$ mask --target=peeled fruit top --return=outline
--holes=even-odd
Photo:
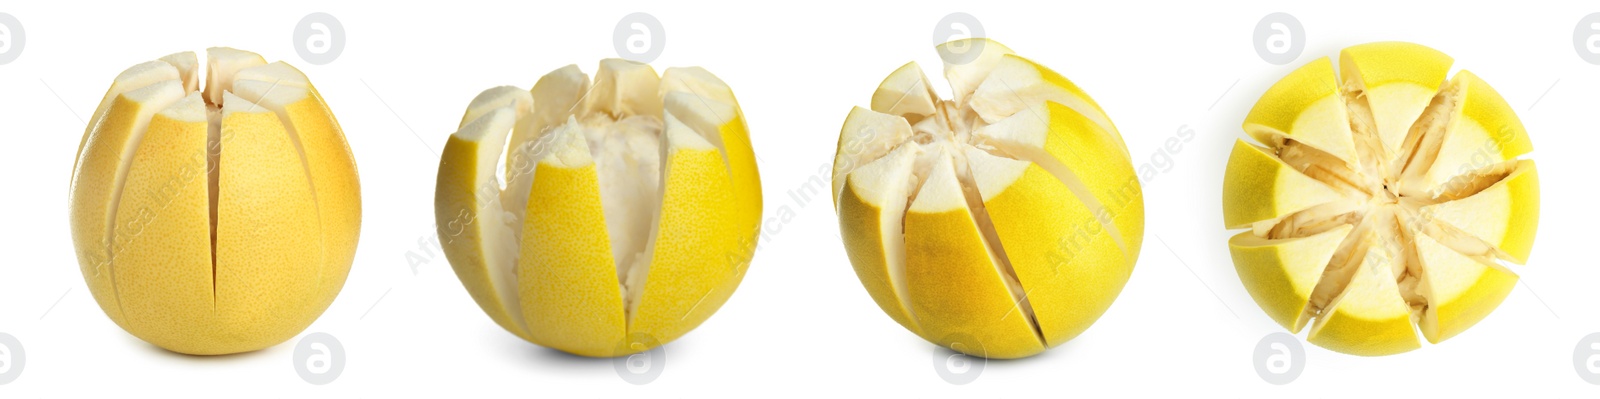
[[[359,235],[361,204],[356,166],[337,121],[305,75],[287,63],[266,61],[258,54],[228,48],[210,48],[206,54],[203,90],[200,59],[189,51],[132,66],[117,77],[95,111],[81,141],[72,176],[70,208],[72,234],[81,269],[97,303],[117,325],[145,341],[173,351],[191,354],[224,354],[257,350],[285,341],[302,331],[329,306],[347,277]]]
[[[854,268],[872,298],[893,320],[927,340],[968,354],[997,358],[1027,357],[1076,337],[1105,312],[1127,281],[1140,248],[1143,229],[1142,194],[1123,140],[1104,112],[1088,95],[1056,72],[1017,55],[1000,43],[979,38],[941,44],[941,52],[982,51],[967,62],[944,65],[955,97],[941,100],[916,62],[906,64],[887,77],[872,96],[871,109],[853,108],[842,127],[833,170],[833,195],[844,243]]]
[[[1271,318],[1295,333],[1310,324],[1308,341],[1338,352],[1370,356],[1400,353],[1420,347],[1417,330],[1431,343],[1443,342],[1483,319],[1509,294],[1517,279],[1504,264],[1527,262],[1538,221],[1538,179],[1533,160],[1523,159],[1532,149],[1526,131],[1510,105],[1484,81],[1465,69],[1447,79],[1453,59],[1433,49],[1412,43],[1380,42],[1348,47],[1341,52],[1338,67],[1326,56],[1296,70],[1269,88],[1246,117],[1243,128],[1258,144],[1237,140],[1229,161],[1223,192],[1223,216],[1228,228],[1249,228],[1229,240],[1233,258],[1243,284]]]
[[[529,90],[506,86],[488,89],[474,99],[445,148],[439,169],[435,205],[437,224],[446,255],[469,293],[497,324],[530,342],[584,356],[621,356],[674,340],[706,320],[729,298],[743,276],[754,251],[762,204],[759,178],[742,113],[729,86],[702,68],[671,68],[659,76],[649,65],[617,59],[602,60],[593,81],[573,64],[545,75]]]

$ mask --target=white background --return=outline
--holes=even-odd
[[[480,2],[453,0],[412,7],[396,3],[300,1],[167,4],[160,2],[8,2],[0,10],[20,19],[28,37],[20,59],[0,67],[1,201],[10,211],[0,221],[0,331],[19,337],[28,354],[24,374],[0,390],[0,397],[58,397],[91,394],[214,396],[508,394],[521,397],[656,395],[670,396],[967,395],[1127,396],[1154,393],[1263,397],[1430,394],[1592,396],[1600,389],[1579,379],[1572,362],[1578,339],[1600,329],[1600,269],[1593,266],[1594,183],[1600,67],[1582,62],[1571,43],[1578,19],[1600,8],[1595,2],[1518,2],[1479,7],[1451,2],[1347,1],[1285,6],[1262,2],[945,2],[933,1],[802,3],[727,2],[672,5],[654,1]],[[439,151],[471,98],[483,89],[508,83],[528,88],[541,74],[573,62],[592,72],[598,59],[613,56],[612,30],[619,18],[635,10],[652,13],[669,34],[657,66],[702,65],[732,85],[746,112],[762,174],[767,216],[787,206],[798,215],[789,222],[767,219],[763,240],[739,292],[711,320],[669,346],[662,376],[646,386],[630,385],[615,374],[611,360],[579,358],[526,343],[495,326],[471,300],[442,257],[418,246],[433,235],[433,186]],[[1491,317],[1451,341],[1383,359],[1346,356],[1307,344],[1305,374],[1285,387],[1264,383],[1250,364],[1254,344],[1279,328],[1254,304],[1237,279],[1228,255],[1219,202],[1224,163],[1244,115],[1259,94],[1293,68],[1346,46],[1376,40],[1410,40],[1442,50],[1495,86],[1519,112],[1535,144],[1543,189],[1542,220],[1530,265],[1514,268],[1523,281]],[[878,81],[906,61],[916,60],[939,76],[931,35],[936,21],[955,10],[978,16],[989,36],[1067,76],[1092,94],[1116,122],[1137,162],[1149,162],[1182,125],[1198,133],[1172,157],[1171,168],[1145,184],[1146,243],[1129,284],[1108,314],[1078,339],[1030,359],[989,362],[975,383],[951,386],[934,374],[935,347],[901,328],[874,305],[854,275],[837,237],[837,222],[827,198],[800,204],[787,194],[826,174],[842,119],[853,105],[866,105]],[[229,45],[291,62],[309,74],[341,121],[361,171],[366,219],[351,276],[336,302],[307,332],[328,332],[341,340],[348,356],[343,374],[330,385],[308,385],[290,366],[295,340],[258,352],[217,358],[176,355],[148,345],[117,328],[93,302],[74,259],[65,204],[72,159],[85,122],[114,76],[130,65],[173,52]],[[1262,16],[1279,10],[1296,15],[1306,28],[1306,52],[1290,66],[1268,65],[1252,50],[1251,31]],[[298,59],[290,35],[299,18],[318,10],[339,17],[349,38],[341,58],[320,67]],[[407,252],[427,259],[414,273]]]

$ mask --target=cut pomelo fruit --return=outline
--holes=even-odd
[[[1520,158],[1533,150],[1522,124],[1506,101],[1478,76],[1463,70],[1447,81],[1453,59],[1433,49],[1411,43],[1383,42],[1352,46],[1341,51],[1338,74],[1327,56],[1297,69],[1268,89],[1245,119],[1244,129],[1260,146],[1237,140],[1227,167],[1223,193],[1223,217],[1228,228],[1250,228],[1229,240],[1233,259],[1243,285],[1272,319],[1296,334],[1310,324],[1308,341],[1338,352],[1369,356],[1401,353],[1421,347],[1418,330],[1428,342],[1438,343],[1462,332],[1487,316],[1509,294],[1517,279],[1503,263],[1526,263],[1538,223],[1538,180],[1533,161]]]
[[[871,297],[893,320],[928,341],[976,356],[1011,358],[1031,356],[1078,336],[1105,312],[1128,280],[1140,248],[1143,230],[1142,192],[1122,138],[1100,107],[1081,90],[1055,72],[1015,54],[995,41],[979,46],[958,41],[940,45],[983,50],[971,63],[944,66],[956,99],[940,100],[917,63],[909,63],[892,73],[874,92],[871,109],[853,108],[843,125],[833,170],[833,195],[845,247],[858,275]]]
[[[200,87],[200,62],[193,52],[178,53],[131,67],[116,78],[93,115],[80,146],[72,177],[70,209],[75,247],[84,276],[97,303],[115,323],[137,337],[168,350],[191,354],[224,354],[258,350],[285,341],[309,326],[335,299],[349,272],[359,234],[361,207],[356,165],[337,121],[306,77],[287,63],[268,63],[258,54],[226,48],[208,48],[204,88]]]
[[[744,275],[755,248],[762,208],[759,177],[742,112],[729,86],[702,68],[671,68],[659,76],[649,65],[618,59],[602,60],[593,82],[574,65],[560,68],[540,78],[531,91],[509,86],[488,89],[475,98],[442,153],[435,199],[437,226],[446,255],[471,296],[497,324],[529,342],[579,355],[598,357],[620,356],[650,349],[649,345],[669,343],[703,323],[730,297]],[[627,341],[639,334],[652,338],[643,343]]]

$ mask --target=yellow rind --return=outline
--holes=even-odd
[[[222,122],[222,149],[219,161],[219,173],[216,254],[216,313],[219,323],[216,333],[221,345],[246,350],[260,349],[285,341],[298,333],[322,312],[315,304],[322,296],[320,292],[324,270],[320,238],[322,232],[311,190],[298,155],[278,115],[230,94],[225,94]]]
[[[1426,218],[1440,221],[1460,229],[1468,234],[1493,246],[1515,263],[1524,264],[1531,253],[1537,229],[1539,213],[1539,187],[1537,171],[1533,160],[1516,160],[1516,169],[1503,180],[1469,197],[1425,207],[1421,210]],[[1489,256],[1496,254],[1474,254]]]
[[[599,176],[592,161],[579,165],[562,165],[547,159],[537,164],[522,231],[522,239],[517,276],[518,291],[531,342],[583,356],[599,357],[615,355],[614,351],[626,336],[627,328],[621,292],[601,204]],[[587,146],[582,148],[582,160],[588,161]],[[573,140],[581,145],[583,139]]]
[[[1020,283],[1029,292],[1028,298],[1046,343],[1052,347],[1073,339],[1087,329],[1109,308],[1129,279],[1134,266],[1118,248],[1096,217],[1063,183],[1039,166],[1029,163],[1021,174],[1000,192],[985,194],[984,204]]]
[[[485,115],[449,137],[442,152],[435,196],[436,222],[441,246],[454,271],[476,303],[501,327],[526,340],[533,341],[520,319],[520,310],[514,314],[501,299],[506,294],[497,289],[492,278],[488,247],[492,240],[485,229],[508,228],[502,221],[498,183],[493,182],[497,163],[516,118],[514,108],[508,107]],[[479,206],[488,207],[481,212]]]
[[[1249,294],[1274,321],[1292,332],[1298,333],[1302,327],[1300,319],[1325,268],[1342,241],[1351,232],[1352,226],[1346,225],[1307,237],[1274,240],[1259,237],[1248,231],[1235,235],[1229,242],[1231,256],[1240,279]]]
[[[360,234],[361,210],[359,177],[354,160],[341,129],[325,104],[308,82],[304,88],[294,87],[284,83],[270,83],[254,81],[238,81],[233,88],[243,96],[252,91],[255,98],[248,98],[279,114],[284,125],[291,127],[307,173],[310,177],[322,232],[321,241],[324,253],[324,262],[321,279],[323,286],[320,297],[316,302],[319,309],[326,309],[338,294],[349,274]],[[299,98],[284,104],[272,104],[261,101],[263,96],[270,98]]]
[[[698,326],[720,307],[739,282],[750,252],[742,247],[750,232],[731,229],[751,204],[736,203],[737,197],[720,151],[669,118],[666,127],[668,147],[664,169],[663,199],[654,239],[651,244],[653,250],[643,294],[629,322],[629,334],[644,333],[663,343],[672,341]],[[642,352],[650,347],[634,346]]]
[[[174,79],[119,95],[111,104],[105,117],[86,139],[78,170],[73,180],[70,202],[71,230],[81,270],[96,302],[118,326],[128,329],[114,283],[114,262],[120,247],[112,234],[115,217],[113,209],[125,181],[123,165],[131,161],[132,151],[127,150],[137,143],[155,114],[184,97],[181,85]]]
[[[1361,259],[1348,286],[1325,307],[1320,317],[1313,325],[1307,339],[1311,343],[1339,352],[1361,356],[1381,356],[1401,353],[1420,348],[1420,343],[1413,325],[1410,307],[1402,297],[1392,270],[1397,257],[1369,254]],[[1356,239],[1371,240],[1375,236],[1358,230]]]
[[[1236,140],[1226,168],[1226,177],[1223,186],[1223,210],[1224,222],[1228,228],[1245,228],[1256,222],[1275,219],[1317,205],[1338,200],[1343,197],[1324,183],[1305,175],[1263,149],[1240,140]]]
[[[906,271],[909,300],[924,337],[948,347],[951,343],[944,340],[968,335],[980,343],[985,352],[966,354],[1004,359],[1026,357],[1046,349],[1000,274],[995,255],[990,253],[968,207],[962,200],[961,188],[956,179],[949,159],[946,155],[937,164],[905,217]],[[956,345],[952,350],[973,351],[973,346]]]
[[[1419,257],[1426,270],[1422,277],[1426,282],[1426,289],[1429,296],[1429,307],[1426,319],[1419,323],[1419,328],[1430,343],[1440,343],[1466,330],[1489,315],[1510,294],[1518,279],[1516,275],[1478,259],[1470,258],[1444,246],[1426,235],[1418,235],[1416,240]]]
[[[1295,70],[1269,88],[1255,104],[1245,118],[1243,129],[1259,142],[1269,146],[1278,146],[1283,138],[1293,139],[1321,150],[1350,163],[1355,161],[1355,146],[1341,92],[1329,57],[1322,57]]]
[[[1109,133],[1075,110],[1053,102],[1046,102],[1043,106],[1013,115],[978,130],[974,134],[986,145],[996,146],[1008,155],[1039,164],[1071,189],[1079,201],[1087,204],[1107,230],[1114,232],[1113,241],[1129,259],[1136,259],[1142,245],[1143,213],[1142,191],[1130,161],[1122,151],[1116,149],[1116,143]]]
[[[906,281],[895,276],[895,267],[903,271],[904,263],[902,224],[907,203],[915,158],[920,152],[914,145],[895,149],[888,155],[851,173],[838,203],[840,235],[856,273],[872,298],[893,320],[914,333],[921,334],[915,319],[911,314],[903,294]]]
[[[134,156],[118,213],[115,233],[123,243],[123,249],[117,258],[116,286],[130,333],[160,347],[183,353],[203,354],[237,352],[240,348],[226,346],[209,333],[215,326],[206,148],[208,130],[204,106],[196,93],[173,107],[193,107],[200,117],[194,120],[170,117],[166,112],[155,115]]]
[[[1340,73],[1347,87],[1360,88],[1370,108],[1380,139],[1389,154],[1398,154],[1412,124],[1423,112],[1448,76],[1453,59],[1444,53],[1425,46],[1404,42],[1374,42],[1344,48],[1340,54]]]
[[[1532,151],[1532,145],[1525,128],[1513,109],[1498,92],[1471,72],[1463,70],[1457,73],[1452,84],[1462,86],[1464,95],[1448,126],[1449,133],[1444,136],[1438,155],[1426,173],[1425,187],[1431,191],[1439,190],[1451,179],[1463,173],[1512,160]]]

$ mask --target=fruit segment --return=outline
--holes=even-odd
[[[1044,343],[1036,331],[1032,310],[1026,301],[1026,292],[1013,275],[1008,275],[1009,261],[980,230],[975,212],[968,204],[964,187],[958,180],[952,155],[941,149],[932,161],[930,174],[906,211],[905,224],[906,276],[907,294],[923,334],[942,344],[951,344],[940,340],[960,334],[968,335],[981,342],[987,356],[999,358],[1023,357],[1044,350]]]
[[[1326,56],[1308,63],[1277,82],[1266,91],[1245,118],[1244,131],[1262,144],[1276,149],[1290,142],[1298,143],[1354,165],[1356,151],[1348,116],[1338,79],[1335,77],[1332,63]]]
[[[941,53],[979,52],[944,66],[954,99],[940,99],[931,89],[925,73],[913,62],[896,69],[873,93],[870,109],[854,108],[843,123],[833,170],[835,203],[844,244],[863,286],[890,318],[926,340],[968,354],[996,358],[1019,358],[1033,355],[1077,337],[1108,309],[1129,277],[1143,238],[1143,197],[1122,139],[1098,105],[1070,81],[992,41],[970,38],[937,46]]]
[[[1225,180],[1223,189],[1224,203],[1237,205],[1224,208],[1224,221],[1229,228],[1249,227],[1251,223],[1278,219],[1314,206],[1339,201],[1343,196],[1327,185],[1294,169],[1266,149],[1237,140],[1229,160],[1228,170],[1240,172]]]
[[[295,336],[325,311],[341,288],[352,261],[359,232],[361,206],[355,164],[336,121],[306,77],[285,63],[268,63],[256,53],[226,48],[208,48],[204,72],[196,53],[178,53],[132,67],[118,77],[91,119],[73,174],[71,209],[74,240],[87,283],[100,306],[114,322],[139,338],[168,350],[191,354],[226,354],[262,349]]]
[[[1454,59],[1442,52],[1416,44],[1401,42],[1375,42],[1344,48],[1340,54],[1340,74],[1342,78],[1346,103],[1351,115],[1353,128],[1374,130],[1381,147],[1368,145],[1371,152],[1368,156],[1387,160],[1399,153],[1412,125],[1426,108],[1447,77]]]
[[[1304,237],[1269,239],[1247,232],[1236,235],[1230,239],[1230,251],[1241,280],[1251,295],[1271,318],[1287,329],[1298,332],[1307,322],[1302,316],[1307,313],[1312,293],[1327,266],[1341,243],[1350,233],[1352,226],[1342,225],[1327,231]]]
[[[530,91],[508,86],[486,90],[471,102],[457,132],[451,135],[441,159],[435,202],[436,217],[446,254],[468,292],[499,326],[533,343],[584,356],[620,356],[650,349],[649,345],[633,345],[630,336],[647,335],[657,343],[671,342],[705,321],[732,295],[753,256],[761,209],[759,178],[741,110],[727,85],[701,68],[673,68],[660,75],[648,65],[617,59],[602,60],[593,81],[575,66],[562,67],[540,78]],[[495,173],[504,158],[503,179]]]
[[[842,239],[848,246],[862,249],[848,252],[850,260],[868,293],[891,318],[909,330],[921,334],[921,330],[911,313],[905,273],[904,213],[917,178],[913,173],[916,161],[922,151],[918,145],[904,145],[896,148],[887,155],[851,172],[839,200]]]
[[[1352,239],[1364,241],[1346,249],[1341,255],[1356,254],[1348,257],[1335,256],[1336,265],[1327,272],[1329,282],[1346,284],[1343,289],[1336,289],[1337,295],[1330,299],[1318,298],[1317,291],[1313,293],[1312,304],[1318,307],[1318,317],[1310,329],[1307,340],[1321,346],[1335,348],[1345,353],[1368,356],[1405,352],[1421,347],[1411,321],[1411,309],[1401,294],[1393,269],[1401,260],[1378,252],[1383,250],[1372,248],[1389,243],[1378,241],[1375,234],[1363,235],[1358,227]]]
[[[225,91],[223,98],[220,137],[225,137],[217,165],[219,172],[215,248],[216,312],[224,324],[238,327],[222,330],[225,335],[287,334],[273,337],[279,341],[290,338],[311,321],[321,313],[315,300],[323,296],[317,290],[322,277],[323,245],[317,206],[301,159],[276,113]],[[263,297],[276,307],[256,306]],[[299,317],[282,317],[281,313],[293,314]],[[252,173],[230,173],[248,170]]]
[[[1509,293],[1517,278],[1501,262],[1524,264],[1530,255],[1538,218],[1538,182],[1533,160],[1521,159],[1532,150],[1526,133],[1508,103],[1476,75],[1463,70],[1447,81],[1451,58],[1435,50],[1411,43],[1381,42],[1348,47],[1340,54],[1340,79],[1333,76],[1330,60],[1322,58],[1296,70],[1265,92],[1245,120],[1244,129],[1263,146],[1238,142],[1229,161],[1223,194],[1224,220],[1229,228],[1251,228],[1229,242],[1242,283],[1270,317],[1295,333],[1310,323],[1309,342],[1337,351],[1368,357],[1400,353],[1420,347],[1417,330],[1431,343],[1443,342],[1486,317]]]
[[[125,192],[148,193],[166,190],[163,196],[135,195],[123,197],[118,209],[138,210],[133,212],[118,212],[118,226],[138,225],[150,219],[140,230],[167,232],[167,246],[139,245],[129,247],[117,257],[117,286],[124,290],[120,298],[124,314],[133,330],[149,332],[146,340],[163,347],[173,347],[190,341],[215,346],[215,339],[200,333],[216,322],[209,201],[204,158],[195,158],[207,148],[207,121],[205,105],[199,94],[191,92],[183,99],[154,116],[130,165]],[[150,218],[158,208],[168,217]]]
[[[527,202],[526,221],[521,228],[522,241],[515,281],[524,319],[532,326],[565,326],[561,328],[535,328],[527,330],[531,340],[548,346],[570,348],[579,353],[605,353],[623,339],[627,331],[623,294],[616,278],[618,272],[607,228],[598,171],[580,127],[564,125],[551,133],[549,154],[539,161]]]
[[[517,191],[526,192],[532,181],[531,176],[508,174],[507,190],[503,193],[496,172],[508,135],[516,121],[519,108],[525,111],[532,101],[525,91],[513,90],[523,96],[520,102],[513,95],[502,101],[493,101],[504,105],[466,122],[449,140],[443,151],[436,192],[436,208],[452,209],[452,213],[437,215],[441,245],[458,277],[474,300],[497,324],[519,336],[530,340],[517,297],[515,265],[520,243],[509,233],[520,226],[515,207],[526,202],[504,201],[506,195]],[[496,90],[492,89],[477,98],[482,100]]]
[[[1464,331],[1484,318],[1507,297],[1517,282],[1518,277],[1486,259],[1470,257],[1453,250],[1427,235],[1416,237],[1418,260],[1426,271],[1422,276],[1419,294],[1425,296],[1429,302],[1442,304],[1428,309],[1418,322],[1419,329],[1430,343],[1439,343]]]

